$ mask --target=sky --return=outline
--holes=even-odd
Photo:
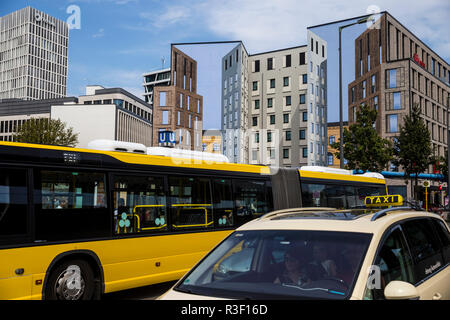
[[[165,67],[169,66],[170,44],[175,43],[242,40],[247,50],[251,54],[306,44],[307,27],[360,16],[378,11],[387,11],[448,62],[450,57],[450,33],[448,29],[448,18],[450,11],[450,1],[446,0],[377,0],[230,0],[226,1],[212,0],[195,0],[189,1],[169,0],[0,0],[0,16],[27,6],[32,6],[64,21],[73,18],[73,11],[67,10],[74,6],[79,8],[79,28],[70,30],[67,96],[76,96],[84,94],[86,85],[95,84],[107,87],[121,87],[140,97],[144,94],[142,73],[159,69],[165,57]],[[212,67],[235,45],[224,44],[212,46],[186,46],[181,48],[198,61],[198,94],[204,95],[204,129],[220,128],[220,92],[220,70]],[[328,121],[338,121],[337,24],[311,30],[328,41]],[[353,54],[354,38],[364,31],[365,24],[343,30],[344,107],[346,103],[347,84],[353,80],[354,71]]]

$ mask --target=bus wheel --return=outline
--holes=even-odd
[[[94,290],[95,287],[93,271],[87,262],[83,260],[73,260],[64,262],[56,267],[51,273],[48,279],[45,298],[51,300],[89,300],[93,298]]]

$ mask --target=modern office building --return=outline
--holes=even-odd
[[[8,99],[15,98],[29,100],[41,100],[65,97],[66,91],[69,29],[66,23],[32,7],[27,7],[11,13],[0,18],[0,99]]]
[[[422,117],[427,125],[432,137],[432,145],[436,156],[443,156],[447,146],[447,139],[448,99],[450,92],[450,66],[447,62],[391,15],[385,11],[374,25],[359,36],[355,41],[355,80],[348,85],[348,113],[349,125],[354,122],[358,108],[363,104],[371,106],[378,111],[378,118],[376,124],[376,128],[381,137],[394,139],[399,133],[400,128],[403,124],[403,118],[410,113],[411,108],[415,104],[419,105],[422,111]],[[396,181],[389,181],[390,184],[400,184],[406,189],[403,178]],[[402,170],[391,166],[390,171]],[[431,165],[428,173],[433,173]],[[433,182],[436,189],[438,182]]]
[[[331,147],[332,144],[340,141],[340,122],[329,122],[327,125],[328,144],[327,151],[327,166],[330,167],[336,168],[340,168],[340,161],[334,154],[337,150]],[[343,125],[343,129],[347,128],[348,130],[348,122],[344,120]]]
[[[307,45],[248,55],[242,42],[222,58],[222,115],[223,153],[233,162],[257,164],[268,164],[289,167],[296,167],[304,165],[326,165],[327,151],[327,102],[326,98],[327,80],[327,43],[308,29]]]
[[[74,97],[64,97],[66,98],[47,99],[43,100],[27,101],[20,99],[6,99],[0,100],[0,141],[14,141],[14,134],[16,133],[19,126],[29,119],[34,118],[50,118],[51,110],[52,105],[65,105],[67,104],[72,105],[78,103],[78,98]]]
[[[139,143],[150,146],[152,142],[152,110],[147,103],[121,88],[104,88],[100,86],[86,86],[86,95],[78,97],[72,97],[53,99],[26,101],[18,99],[1,100],[0,105],[0,141],[14,141],[13,135],[21,124],[31,118],[44,118],[59,119],[66,123],[67,127],[72,127],[74,132],[78,134],[78,142],[77,147],[85,148],[90,141],[98,139],[114,140]]]
[[[202,126],[203,104],[203,97],[197,93],[197,62],[193,59],[172,45],[171,53],[170,84],[154,86],[152,98],[153,100],[153,146],[159,146],[158,136],[158,132],[163,131],[170,131],[175,133],[176,142],[174,147],[184,149],[201,151],[202,147]]]
[[[248,82],[249,72],[248,68],[249,62],[249,56],[242,42],[236,46],[222,58],[222,97],[221,112],[222,118],[221,125],[221,129],[223,137],[222,142],[222,151],[232,162],[239,163],[249,163],[249,137],[247,133],[249,109],[249,86]]]
[[[153,106],[153,99],[154,87],[159,86],[169,86],[171,81],[170,77],[171,73],[170,68],[163,69],[154,71],[143,74],[144,81],[143,85],[144,89],[144,101]]]

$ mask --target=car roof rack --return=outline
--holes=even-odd
[[[387,215],[389,212],[396,211],[412,210],[421,211],[416,208],[407,206],[403,206],[401,207],[393,207],[381,210],[375,213],[371,219],[371,221],[375,221],[380,218]]]
[[[259,220],[263,219],[267,219],[278,215],[296,213],[296,212],[317,211],[334,211],[338,210],[336,208],[326,207],[303,207],[299,208],[291,208],[278,210],[270,212],[260,217]]]

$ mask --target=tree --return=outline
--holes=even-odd
[[[347,161],[346,168],[374,172],[379,172],[386,168],[393,155],[392,142],[379,136],[374,126],[377,116],[377,111],[367,106],[362,105],[357,113],[357,119],[355,123],[349,126],[349,130],[345,128],[343,134],[343,145],[344,156]],[[335,155],[340,160],[340,154],[339,150],[340,144],[340,138],[339,142],[335,142],[332,146],[336,150]]]
[[[31,118],[22,124],[14,135],[17,142],[31,143],[53,145],[73,147],[78,143],[78,134],[74,133],[72,128],[66,128],[66,124],[59,119],[37,118]]]
[[[400,129],[400,134],[394,143],[394,153],[395,157],[394,164],[398,166],[402,166],[404,170],[406,179],[410,178],[412,180],[411,175],[415,174],[414,180],[415,182],[415,190],[417,190],[418,180],[418,174],[425,172],[432,161],[433,157],[432,158],[431,136],[427,126],[420,116],[421,112],[420,107],[416,104],[414,104],[409,115],[404,117],[404,124]]]

